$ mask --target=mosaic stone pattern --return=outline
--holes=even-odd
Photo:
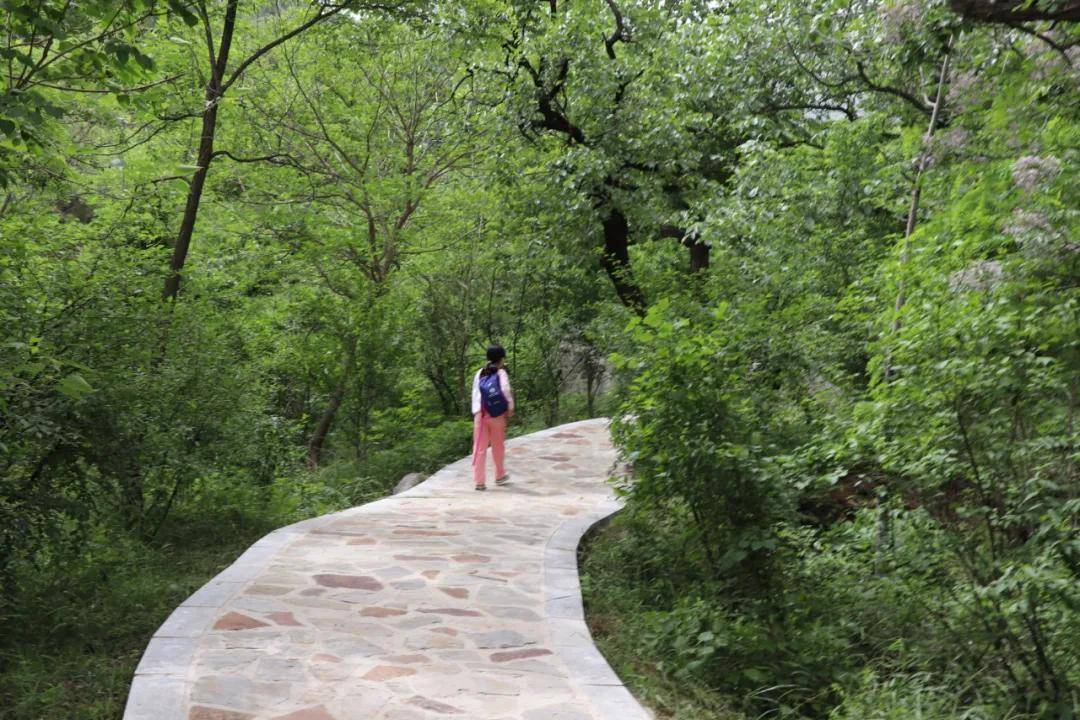
[[[522,437],[508,444],[509,485],[475,493],[467,458],[445,468],[420,485],[400,495],[282,529],[264,538],[174,612],[151,641],[136,673],[124,720],[428,720],[435,717],[483,720],[647,720],[650,716],[629,694],[593,645],[583,617],[576,561],[577,542],[589,527],[619,508],[606,479],[615,460],[605,421],[592,419]]]

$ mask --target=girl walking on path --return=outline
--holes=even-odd
[[[487,449],[490,443],[495,466],[496,485],[503,485],[509,479],[504,467],[506,426],[508,418],[514,416],[514,398],[504,363],[506,355],[505,349],[498,345],[492,345],[487,350],[487,364],[475,374],[472,391],[472,411],[474,418],[473,473],[476,490],[486,490],[485,474]]]

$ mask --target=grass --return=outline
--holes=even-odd
[[[658,658],[650,657],[642,642],[642,601],[627,580],[624,554],[618,551],[619,544],[625,540],[628,532],[617,519],[605,524],[586,535],[581,551],[581,574],[587,621],[597,645],[617,674],[640,701],[652,710],[659,720],[744,720],[745,716],[731,709],[723,696],[702,684],[672,677],[664,672]]]
[[[150,636],[180,602],[235,559],[246,547],[277,525],[272,515],[237,516],[233,512],[227,517],[202,515],[177,518],[165,528],[163,536],[153,543],[140,542],[118,531],[99,530],[77,555],[43,566],[24,580],[18,602],[2,619],[0,647],[0,719],[9,720],[111,720],[121,717],[134,670]]]

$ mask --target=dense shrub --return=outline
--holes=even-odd
[[[1030,64],[1040,49],[995,65],[998,92],[956,87],[969,104],[949,117],[950,128],[937,145],[893,116],[873,115],[827,130],[822,148],[777,150],[746,143],[730,192],[713,198],[702,226],[712,243],[710,276],[668,293],[627,329],[633,342],[616,358],[622,380],[616,438],[634,473],[627,483],[626,568],[606,567],[636,600],[626,610],[655,667],[662,675],[708,686],[748,713],[821,718],[1072,718],[1080,701],[1080,576],[1077,390],[1080,386],[1080,271],[1076,117],[1065,109],[1063,77]],[[974,62],[993,45],[979,37],[958,62]],[[914,186],[903,181],[909,159],[925,159]],[[591,586],[602,606],[619,590]],[[915,197],[908,233],[897,233]],[[1049,91],[1030,84],[1043,71]]]

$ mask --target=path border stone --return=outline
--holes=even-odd
[[[273,531],[254,543],[237,559],[178,606],[152,636],[135,671],[122,720],[186,720],[185,704],[192,681],[189,673],[199,640],[220,614],[223,608],[268,566],[271,560],[291,543],[322,526],[381,505],[391,506],[403,498],[439,496],[433,481],[450,472],[458,472],[468,463],[468,457],[445,467],[411,489],[363,505],[302,521]],[[579,542],[592,527],[620,511],[622,502],[611,496],[585,514],[573,517],[558,526],[545,545],[543,567],[547,623],[555,652],[572,673],[599,718],[615,720],[652,720],[653,716],[636,700],[612,669],[594,643],[585,619],[577,561]],[[581,423],[570,423],[509,440],[508,449],[526,439],[536,439],[573,428]]]
[[[591,512],[563,523],[549,539],[544,553],[545,599],[549,627],[556,652],[569,669],[574,673],[599,718],[615,720],[652,720],[653,715],[641,705],[613,670],[595,644],[586,622],[577,559],[581,539],[595,526],[610,518],[622,508],[622,502],[613,497]]]

